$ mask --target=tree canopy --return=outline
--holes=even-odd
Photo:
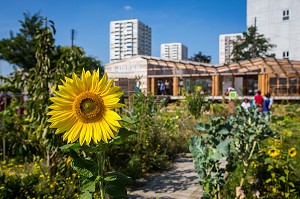
[[[193,56],[189,58],[189,60],[197,62],[207,63],[211,63],[211,56],[208,56],[204,55],[200,50],[198,53],[193,55]]]
[[[42,24],[42,18],[38,12],[32,16],[28,13],[24,13],[24,20],[22,21],[20,20],[21,27],[18,34],[14,34],[11,30],[9,39],[4,39],[0,40],[0,59],[4,60],[13,65],[21,68],[27,71],[28,70],[36,65],[36,60],[35,56],[36,48],[36,44],[35,37],[37,32],[36,31],[40,29]]]
[[[23,13],[24,17],[23,21],[19,20],[21,27],[16,35],[11,30],[10,34],[10,38],[0,40],[0,59],[4,60],[16,67],[18,67],[26,72],[27,72],[31,69],[36,67],[37,63],[37,59],[36,55],[37,50],[43,46],[47,46],[43,43],[39,43],[38,41],[42,31],[47,28],[42,26],[51,26],[54,32],[49,35],[49,39],[52,40],[52,46],[48,46],[50,48],[45,50],[47,53],[50,63],[49,67],[53,70],[58,67],[65,67],[70,68],[69,65],[73,65],[74,69],[80,71],[83,67],[88,70],[92,70],[100,67],[103,73],[103,67],[101,67],[101,62],[95,58],[90,56],[86,56],[85,52],[82,48],[75,46],[72,48],[68,46],[54,46],[54,35],[55,33],[54,22],[43,17],[38,13],[31,15],[28,13]]]
[[[260,57],[275,57],[275,54],[271,54],[269,53],[271,49],[277,46],[269,43],[269,39],[265,38],[264,34],[259,34],[256,27],[254,26],[250,26],[247,31],[248,32],[243,32],[243,37],[239,40],[235,42],[233,42],[233,50],[231,55],[231,59],[233,62],[250,59]]]

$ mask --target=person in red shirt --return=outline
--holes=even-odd
[[[257,93],[254,98],[254,101],[258,108],[258,111],[261,111],[262,109],[263,101],[263,97],[261,95],[261,91],[257,91]]]

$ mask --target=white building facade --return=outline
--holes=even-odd
[[[160,51],[160,57],[165,59],[180,60],[187,60],[188,58],[188,48],[184,45],[181,43],[167,43],[165,44],[161,44]]]
[[[300,60],[300,0],[247,0],[247,27],[252,26],[257,26],[258,33],[263,34],[266,38],[270,39],[270,43],[276,45],[271,53],[275,53],[277,59],[287,58],[291,60]]]
[[[134,56],[139,55],[151,55],[151,27],[144,24],[136,19],[131,19],[129,20],[111,21],[110,24],[110,62],[120,60]]]
[[[223,34],[219,35],[219,64],[226,64],[230,63],[232,50],[233,50],[233,43],[238,41],[242,39],[243,38],[243,34],[241,33],[236,33],[232,34]]]

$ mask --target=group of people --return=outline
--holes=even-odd
[[[242,104],[241,105],[245,110],[249,110],[247,109],[251,107],[251,106],[256,105],[257,107],[257,111],[261,113],[269,113],[271,109],[273,102],[273,98],[272,98],[270,93],[266,93],[263,98],[262,94],[261,96],[261,91],[257,91],[256,95],[255,95],[253,100],[252,101],[252,102],[247,98],[244,99]]]
[[[169,95],[173,94],[171,92],[171,86],[172,88],[171,82],[168,82],[168,80],[165,80],[165,82],[160,82],[158,86],[159,90],[159,94],[162,95]]]

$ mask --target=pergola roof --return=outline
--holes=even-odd
[[[267,58],[259,57],[261,58],[256,58],[249,60],[240,61],[235,63],[219,65],[215,65],[203,63],[188,61],[168,60],[159,58],[149,57],[142,57],[147,59],[148,63],[153,65],[168,66],[175,66],[177,70],[184,69],[191,72],[190,73],[191,76],[195,76],[195,74],[199,74],[216,75],[216,74],[223,75],[234,75],[265,74],[278,75],[283,76],[281,75],[287,76],[293,74],[298,76],[300,73],[300,61],[294,61],[286,59]]]
[[[240,61],[234,63],[218,65],[197,62],[184,60],[172,60],[149,56],[136,56],[128,59],[141,58],[147,60],[148,65],[148,77],[167,76],[172,76],[175,74],[182,76],[201,76],[224,75],[235,75],[268,74],[272,75],[281,76],[295,75],[299,76],[300,72],[300,61],[295,61],[286,59],[266,58],[261,57],[248,60]],[[126,62],[126,60],[121,60],[118,62]]]

